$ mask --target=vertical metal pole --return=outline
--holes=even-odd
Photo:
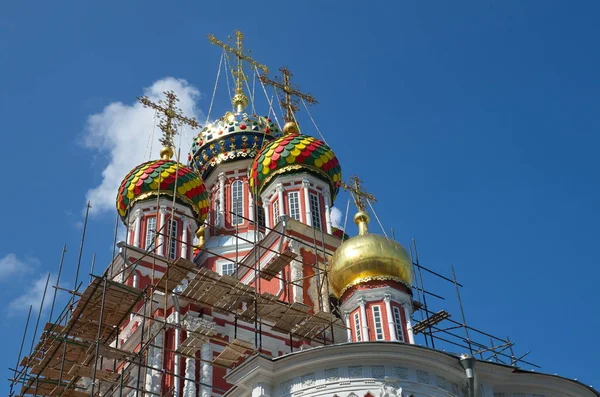
[[[423,280],[422,273],[420,266],[416,244],[416,241],[413,237],[412,242],[415,255],[415,259],[418,271],[420,282],[420,286],[422,293],[424,307],[426,316],[429,316],[429,314]],[[432,332],[431,327],[428,327],[429,331],[429,335],[431,342],[432,347],[435,348],[435,344]],[[425,338],[428,332],[424,331]]]
[[[54,290],[52,303],[48,321],[52,323],[53,310],[54,310],[57,294],[60,280],[64,261],[65,253],[66,255],[67,248],[66,243],[63,247],[57,276],[56,284]]]
[[[17,362],[15,368],[15,376],[12,382],[11,381],[10,392],[11,397],[13,394],[13,390],[14,384],[16,380],[17,372],[21,358],[23,348],[26,337],[32,309],[32,305],[30,305],[25,327],[23,336],[18,356]]]
[[[513,344],[510,340],[508,336],[507,335],[507,339],[506,339],[509,344],[509,346],[511,354],[510,359],[511,357],[511,366],[516,366],[516,358],[514,355]]]
[[[139,389],[141,377],[141,369],[142,351],[144,347],[144,335],[146,319],[146,313],[148,297],[146,293],[144,293],[144,300],[142,322],[140,341],[139,360],[140,362],[138,366],[138,374],[136,384],[136,397],[139,395]],[[165,319],[166,317],[166,308],[165,310]],[[165,298],[167,295],[165,292]]]
[[[120,384],[119,393],[119,397],[123,397],[123,386],[124,370],[124,366],[121,370]]]
[[[36,322],[36,324],[32,338],[31,343],[30,351],[29,355],[29,359],[31,359],[31,354],[32,354],[36,336],[42,311],[43,309],[45,299],[48,285],[50,278],[50,273],[48,273],[43,296],[40,305]],[[28,362],[27,367],[29,364]]]
[[[83,251],[84,245],[87,226],[88,217],[91,206],[89,200],[86,207],[86,212],[84,222],[81,241],[80,246],[78,258],[75,278],[74,287],[74,292],[77,288],[78,280]],[[75,294],[73,294],[71,302],[73,302],[75,298]]]
[[[94,253],[92,257],[91,267],[90,272],[90,283],[92,282],[94,269],[96,257],[96,253]]]
[[[116,252],[117,237],[118,231],[119,219],[119,215],[117,212],[115,219],[115,224],[113,240],[113,244],[112,255],[111,259],[114,259]],[[112,268],[109,274],[109,278],[113,279],[112,278]],[[127,232],[125,238],[127,239]],[[126,243],[128,243],[127,240]]]
[[[98,328],[96,344],[94,363],[94,369],[93,373],[92,382],[91,396],[94,396],[96,376],[98,363],[99,348],[100,346],[102,333],[103,319],[105,303],[107,283],[106,274],[103,279],[103,285],[102,298]]]
[[[471,341],[469,334],[469,330],[467,325],[463,306],[457,281],[454,267],[451,264],[451,268],[453,276],[453,282],[454,282],[457,295],[458,301],[460,307],[463,325],[464,328],[468,346],[471,356],[473,352]]]

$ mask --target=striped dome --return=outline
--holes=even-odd
[[[133,169],[123,180],[118,190],[117,199],[117,209],[122,221],[126,222],[127,214],[135,202],[149,198],[157,195],[173,197],[173,192],[176,191],[176,200],[191,207],[200,223],[204,221],[208,213],[209,203],[205,185],[199,175],[187,166],[174,161],[162,159],[146,162]]]
[[[249,170],[249,178],[250,188],[259,202],[260,195],[273,179],[277,175],[302,172],[308,172],[314,174],[329,183],[331,195],[332,204],[338,193],[342,178],[340,164],[332,150],[323,142],[311,136],[295,133],[284,136],[268,144],[257,154]]]

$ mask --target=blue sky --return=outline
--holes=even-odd
[[[291,2],[176,2],[74,2],[4,2],[0,8],[0,110],[4,156],[8,160],[1,206],[5,210],[0,249],[0,298],[5,302],[0,323],[5,344],[0,367],[14,367],[28,303],[34,301],[50,271],[55,275],[63,243],[68,246],[62,285],[72,287],[86,197],[98,198],[88,226],[82,269],[86,279],[93,252],[97,254],[96,268],[106,266],[110,258],[115,213],[105,195],[90,196],[90,191],[128,172],[114,157],[133,147],[140,162],[148,156],[152,117],[133,106],[136,96],[176,85],[183,92],[182,107],[201,118],[207,114],[221,52],[206,40],[207,32],[225,38],[238,28],[244,32],[254,57],[275,71],[281,65],[289,66],[297,83],[320,101],[310,112],[340,160],[346,177],[358,173],[379,201],[375,208],[386,229],[394,228],[397,239],[405,244],[415,236],[422,264],[447,275],[452,264],[465,287],[461,292],[469,324],[515,341],[517,354],[531,351],[529,358],[545,371],[600,386],[597,367],[600,301],[595,279],[600,276],[597,252],[600,191],[597,184],[599,135],[600,60],[597,48],[599,5],[595,2],[518,2],[494,1],[436,2]],[[425,286],[447,296],[447,301],[430,301],[436,310],[446,308],[459,318],[451,287],[428,279]],[[229,109],[223,80],[214,105],[214,117]],[[300,113],[306,133],[317,134],[304,111]],[[343,193],[335,204],[344,210],[348,199]]]

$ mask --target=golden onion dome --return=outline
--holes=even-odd
[[[366,212],[360,210],[353,219],[359,228],[359,235],[347,240],[338,247],[329,263],[329,275],[330,291],[339,298],[350,288],[359,284],[375,280],[382,281],[387,280],[399,282],[405,285],[410,289],[413,281],[413,267],[412,262],[405,248],[397,242],[384,236],[373,234],[369,234],[367,226],[370,219]]]

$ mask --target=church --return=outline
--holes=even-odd
[[[230,108],[204,126],[178,109],[176,92],[166,92],[161,102],[139,97],[141,104],[155,111],[162,133],[160,158],[123,171],[123,179],[116,193],[116,210],[128,233],[112,262],[77,295],[55,321],[47,323],[32,355],[23,358],[13,380],[17,396],[318,397],[408,397],[413,396],[518,397],[600,396],[596,390],[577,381],[520,368],[518,360],[508,363],[482,359],[469,350],[452,353],[419,344],[415,338],[444,318],[429,314],[425,320],[417,321],[415,313],[423,308],[416,295],[415,264],[408,250],[392,238],[369,231],[373,198],[357,176],[343,178],[341,162],[324,140],[304,133],[296,116],[301,104],[312,105],[317,100],[293,86],[291,71],[281,67],[281,77],[270,79],[267,68],[244,52],[242,33],[237,31],[233,42],[227,44],[213,36],[208,37],[233,63],[231,71],[235,81]],[[259,77],[261,84],[276,91],[283,112],[281,124],[269,109],[256,109],[270,116],[256,115],[246,83],[250,70]],[[352,237],[334,226],[330,210],[342,188],[352,196],[356,209],[353,219],[359,233]],[[173,139],[182,127],[195,130],[187,159],[179,161]]]

